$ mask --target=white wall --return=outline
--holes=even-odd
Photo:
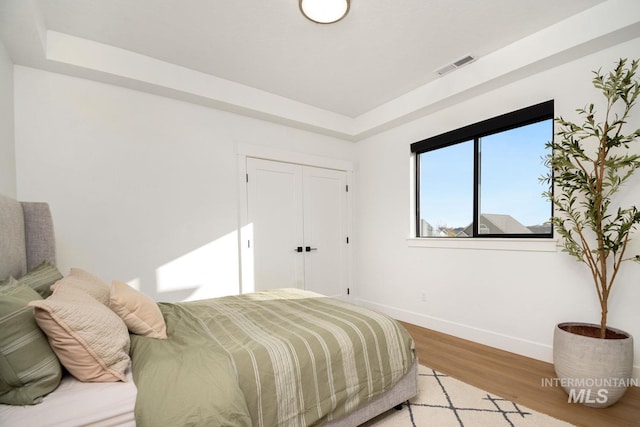
[[[235,144],[253,144],[356,162],[355,204],[356,292],[359,301],[407,321],[544,360],[551,360],[552,327],[561,320],[598,321],[600,312],[585,268],[561,252],[425,248],[409,246],[411,185],[409,144],[421,139],[552,98],[556,100],[556,113],[568,116],[592,99],[590,71],[640,51],[639,38],[458,104],[355,144],[282,126],[127,89],[18,66],[14,68],[17,192],[20,199],[50,201],[54,216],[62,271],[73,265],[85,268],[107,280],[116,279],[132,282],[161,301],[221,295],[238,292],[238,264],[236,235],[238,208]],[[621,275],[610,301],[610,324],[640,336],[640,313],[631,302],[639,301],[638,265],[630,264]],[[624,194],[629,202],[638,202],[640,175]],[[632,253],[640,253],[640,235],[633,243]],[[636,345],[636,366],[640,365],[640,348]],[[636,114],[633,124],[640,127],[640,114]]]
[[[575,118],[575,109],[584,106],[598,95],[591,85],[592,70],[609,67],[619,58],[637,55],[640,50],[640,38],[589,56],[462,102],[410,123],[358,143],[358,161],[356,210],[357,252],[356,259],[357,295],[360,302],[410,322],[550,362],[554,324],[564,321],[586,321],[598,323],[600,319],[598,301],[587,269],[563,252],[547,251],[545,245],[527,245],[528,251],[457,248],[442,249],[409,246],[407,240],[412,219],[411,204],[410,143],[539,102],[555,98],[555,114]],[[640,338],[640,310],[636,309],[640,298],[640,264],[627,263],[610,298],[609,323]],[[621,193],[627,203],[636,204],[640,201],[640,173]],[[640,108],[637,107],[628,131],[640,127]],[[640,253],[640,231],[630,247],[632,254]],[[635,345],[635,366],[640,368],[640,345]],[[423,291],[427,301],[420,301]]]
[[[2,42],[0,40],[0,193],[8,196],[15,197],[16,191],[14,139],[14,118],[13,73],[13,64]]]
[[[108,281],[115,279],[130,282],[159,300],[168,301],[238,293],[238,248],[237,241],[238,205],[236,147],[238,143],[261,145],[335,159],[351,160],[356,149],[351,143],[221,111],[114,86],[18,66],[15,71],[17,186],[20,199],[48,201],[53,212],[59,255],[58,265],[63,272],[71,266],[86,268]]]

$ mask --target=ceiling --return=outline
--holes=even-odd
[[[462,68],[440,78],[436,70],[467,55],[473,55],[480,59],[464,68],[469,69],[506,48],[540,35],[564,22],[583,16],[605,0],[352,0],[349,15],[338,23],[327,25],[316,24],[301,16],[296,0],[0,0],[0,36],[14,63],[100,80],[211,105],[233,111],[260,114],[277,121],[294,122],[341,136],[353,138],[379,126],[383,109],[411,93],[460,72]],[[543,45],[546,39],[540,37],[537,49],[550,49]],[[539,55],[549,57],[559,52],[550,51]],[[183,81],[172,80],[179,73]],[[574,48],[585,41],[574,41]],[[625,3],[633,0],[608,0]],[[621,27],[606,31],[620,32]]]

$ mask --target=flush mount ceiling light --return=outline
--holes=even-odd
[[[340,20],[346,16],[350,7],[350,0],[299,0],[299,6],[301,11],[306,18],[316,23],[327,24],[334,23]]]

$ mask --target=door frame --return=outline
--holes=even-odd
[[[248,221],[248,197],[246,160],[248,157],[315,167],[345,171],[348,190],[346,198],[347,221],[346,228],[349,243],[347,250],[347,286],[350,291],[346,297],[347,301],[353,299],[354,292],[353,281],[353,273],[354,253],[353,244],[355,237],[353,233],[353,207],[352,203],[354,188],[353,184],[354,164],[350,161],[325,157],[253,144],[237,143],[236,148],[238,209],[238,229],[239,271],[239,290],[240,294],[252,292],[253,288],[252,252],[248,246],[250,231]]]

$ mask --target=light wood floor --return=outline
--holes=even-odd
[[[409,324],[403,324],[415,340],[419,362],[424,365],[504,398],[509,399],[532,409],[566,421],[577,426],[594,427],[614,427],[640,426],[640,387],[630,387],[621,400],[609,408],[597,409],[588,407],[575,403],[568,403],[566,393],[559,387],[542,386],[542,378],[556,378],[552,364],[525,357]]]

